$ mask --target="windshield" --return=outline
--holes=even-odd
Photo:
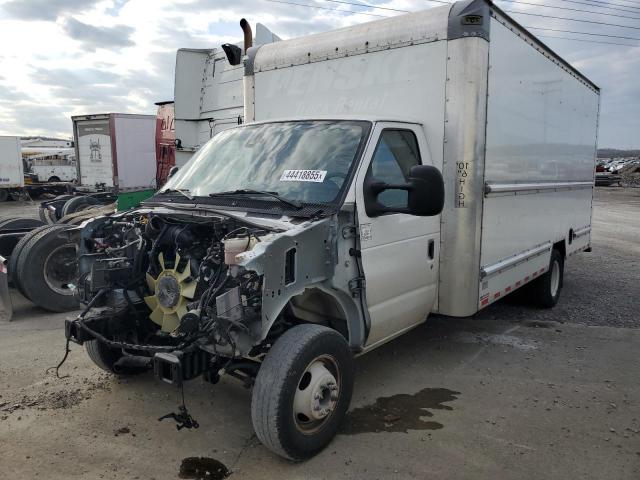
[[[337,200],[361,145],[369,129],[369,123],[352,121],[298,121],[250,125],[223,131],[215,136],[183,167],[174,176],[160,192],[182,191],[192,197],[206,197],[213,194],[243,190],[251,196],[249,190],[275,193],[284,199],[307,203],[330,203]],[[261,196],[260,200],[274,201],[271,197]]]

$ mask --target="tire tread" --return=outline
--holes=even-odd
[[[271,348],[262,364],[254,386],[251,405],[251,411],[253,424],[256,435],[265,446],[278,455],[293,461],[297,461],[302,459],[286,449],[283,444],[282,433],[279,428],[277,420],[280,415],[284,402],[282,398],[285,392],[284,385],[287,379],[283,372],[290,372],[307,346],[323,335],[335,335],[344,341],[343,337],[337,331],[320,325],[310,324],[304,324],[292,328],[282,335]]]

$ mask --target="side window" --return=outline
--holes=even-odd
[[[389,184],[401,184],[406,183],[411,168],[416,165],[420,165],[421,161],[416,136],[411,130],[388,130],[383,131],[381,135],[370,165],[366,175],[367,179],[371,178],[376,182],[383,182]],[[407,207],[408,197],[407,191],[399,190],[387,190],[377,195],[378,202],[387,207]]]

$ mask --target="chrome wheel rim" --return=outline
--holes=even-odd
[[[49,288],[59,294],[64,295],[72,295],[73,291],[71,287],[75,281],[78,275],[77,267],[76,248],[75,244],[67,244],[58,247],[49,253],[44,263],[43,268],[44,279]]]
[[[334,413],[340,397],[341,378],[337,363],[333,357],[328,355],[322,355],[312,360],[307,366],[297,383],[293,404],[293,415],[296,428],[302,433],[307,435],[315,433],[325,425]]]

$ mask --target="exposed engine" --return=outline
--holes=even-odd
[[[139,210],[120,216],[99,219],[83,230],[79,259],[80,275],[78,289],[86,309],[86,318],[74,324],[76,328],[84,330],[88,338],[98,338],[107,345],[132,355],[158,356],[179,350],[181,354],[192,352],[196,359],[182,360],[180,381],[207,371],[207,366],[199,364],[246,355],[251,349],[260,331],[262,292],[262,277],[237,265],[236,256],[251,249],[272,232],[230,218],[197,216]],[[183,369],[194,363],[193,371]]]

